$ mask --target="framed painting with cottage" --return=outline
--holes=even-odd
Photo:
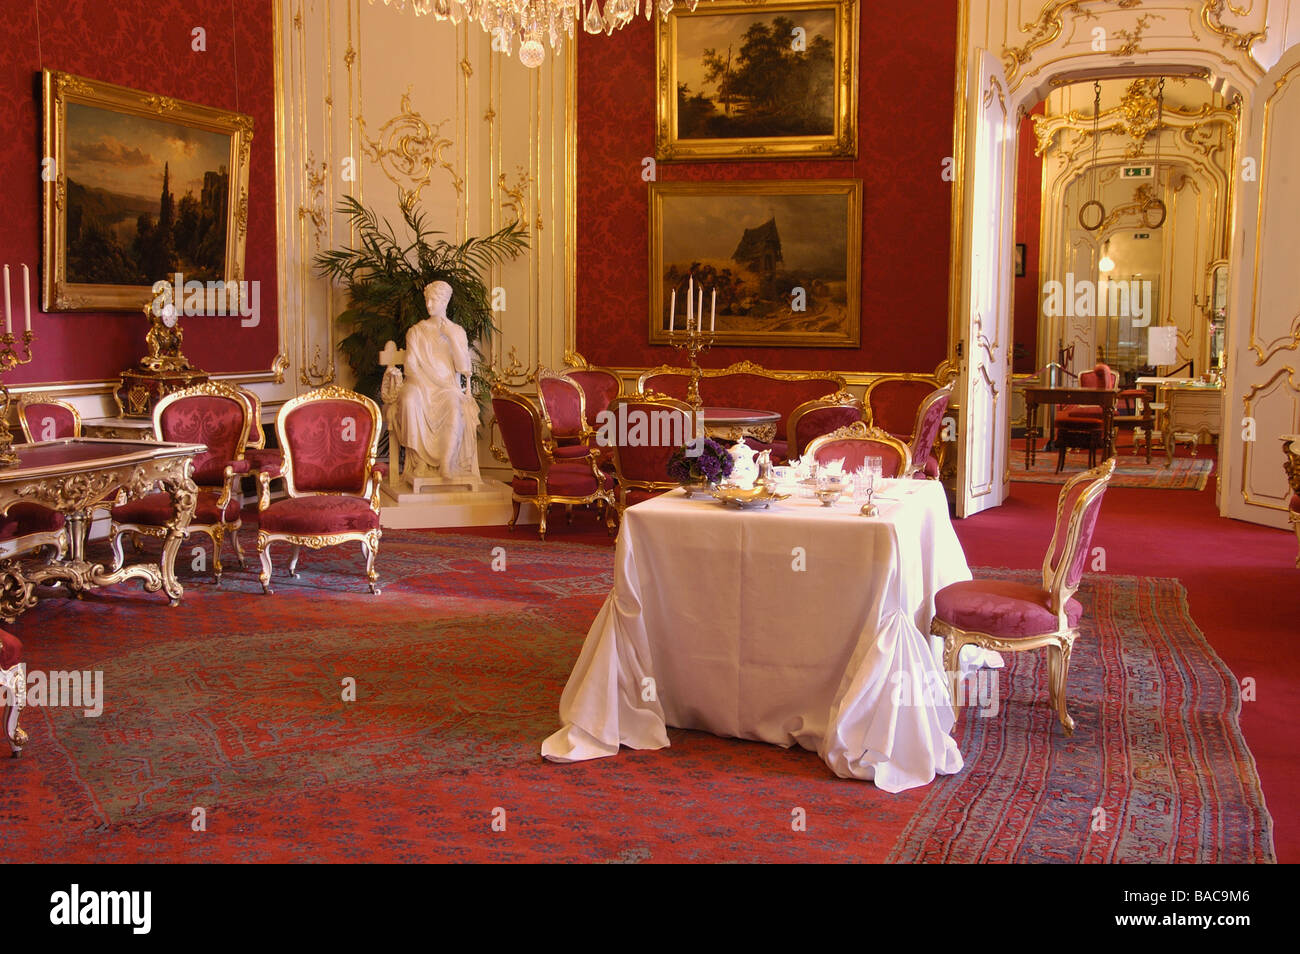
[[[712,330],[716,346],[859,347],[860,339],[862,184],[858,179],[703,182],[656,182],[650,184],[650,304],[649,343],[667,344],[670,330],[685,331],[688,296],[693,292],[702,313],[703,330]]]
[[[153,297],[150,288],[158,280],[242,281],[247,226],[249,157],[254,122],[249,116],[46,69],[42,76],[44,119],[42,302],[46,312],[99,311],[137,311]]]

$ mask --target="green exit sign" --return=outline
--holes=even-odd
[[[1123,168],[1122,172],[1123,178],[1151,178],[1153,170],[1151,166],[1129,166]]]

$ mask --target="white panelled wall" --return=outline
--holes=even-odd
[[[568,89],[574,77],[570,46],[535,70],[491,50],[490,37],[476,24],[455,25],[365,0],[277,0],[280,246],[281,311],[293,326],[289,376],[299,393],[329,383],[350,384],[353,376],[336,344],[347,332],[335,317],[347,307],[345,291],[320,278],[311,262],[319,251],[354,244],[348,220],[334,211],[343,195],[352,194],[401,231],[400,197],[414,193],[430,224],[454,241],[491,232],[516,219],[526,225],[530,249],[525,256],[496,270],[487,280],[506,307],[494,316],[499,329],[486,360],[508,367],[513,357],[521,368],[558,367],[572,342],[572,197],[565,192],[573,143]],[[480,460],[485,472],[506,473],[487,451],[490,408],[484,408]]]

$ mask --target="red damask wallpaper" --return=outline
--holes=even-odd
[[[1039,303],[1039,253],[1042,210],[1042,158],[1035,154],[1036,140],[1031,116],[1022,119],[1020,132],[1016,199],[1015,242],[1026,244],[1025,275],[1014,280],[1014,322],[1013,341],[1021,355],[1014,360],[1014,373],[1033,373],[1037,367]],[[1032,115],[1044,115],[1046,104],[1040,103],[1032,111]]]
[[[718,348],[705,357],[709,365],[718,366],[745,358],[776,368],[930,372],[947,354],[951,184],[941,178],[942,159],[952,154],[958,4],[953,0],[926,0],[907,4],[863,4],[859,61],[859,155],[855,161],[750,162],[658,164],[659,181],[863,178],[862,346],[858,349]],[[577,346],[591,362],[625,367],[681,362],[677,350],[648,344],[648,184],[641,179],[642,159],[655,153],[655,57],[653,25],[639,19],[612,37],[584,35],[578,45]]]
[[[246,279],[260,281],[260,323],[244,329],[237,318],[191,318],[184,323],[186,355],[205,370],[217,372],[268,370],[277,350],[277,304],[272,3],[265,0],[119,0],[5,0],[0,7],[0,253],[0,261],[12,267],[15,300],[20,296],[22,262],[32,267],[34,361],[7,374],[7,384],[112,379],[144,354],[144,315],[110,314],[37,314],[41,235],[41,108],[39,74],[42,68],[55,69],[251,115],[255,125],[251,156],[249,225],[245,263]],[[191,49],[193,28],[206,30],[206,52]]]

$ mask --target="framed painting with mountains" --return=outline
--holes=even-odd
[[[43,311],[138,311],[153,297],[150,288],[158,280],[242,281],[247,224],[249,155],[254,124],[248,116],[55,71],[43,71],[44,118],[42,296]]]
[[[714,0],[690,12],[677,7],[657,27],[658,90],[656,155],[660,160],[784,159],[857,156],[858,0]]]

